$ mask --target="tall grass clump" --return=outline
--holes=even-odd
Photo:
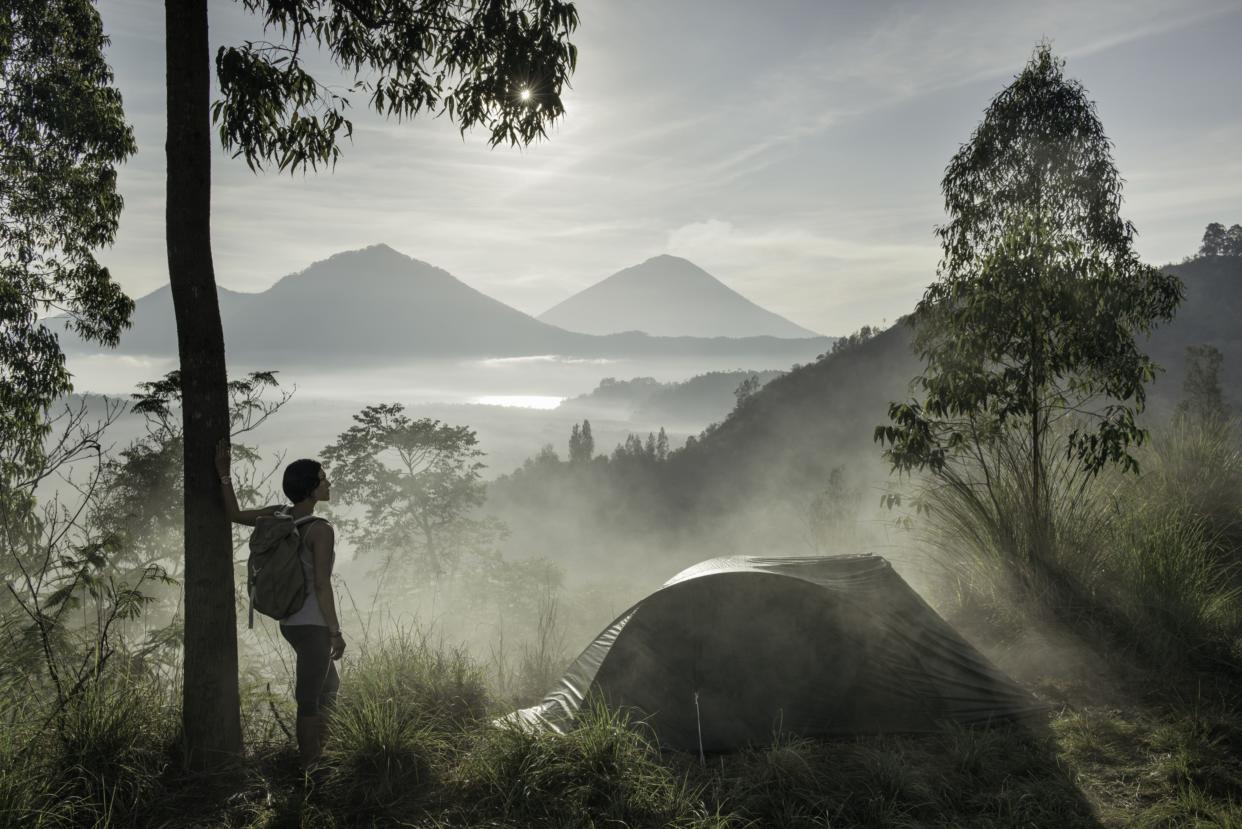
[[[1079,621],[1095,609],[1092,593],[1103,569],[1099,539],[1109,516],[1091,496],[1091,476],[1078,464],[1063,454],[1050,455],[1044,462],[1047,473],[1040,496],[1033,492],[1026,450],[1020,443],[1001,440],[991,446],[986,462],[973,467],[967,462],[951,474],[922,483],[915,504],[928,519],[921,524],[923,540],[954,579],[958,605],[983,612],[1005,628],[1020,628],[1031,615],[1052,621]]]
[[[1158,430],[1140,456],[1143,472],[1140,485],[1131,484],[1125,493],[1127,498],[1146,507],[1158,506],[1166,511],[1194,516],[1203,521],[1210,534],[1220,540],[1222,553],[1234,564],[1242,564],[1242,427],[1237,420],[1177,416],[1166,426]]]
[[[74,822],[102,825],[136,825],[146,804],[160,788],[160,779],[174,758],[176,710],[168,688],[152,677],[120,673],[85,687],[60,713],[51,750],[50,774],[62,798],[73,804]]]
[[[0,784],[1,811],[20,806],[21,799],[39,806],[35,825],[59,825],[62,820],[72,825],[137,826],[147,803],[159,792],[164,773],[175,758],[176,715],[168,687],[149,676],[120,672],[86,685],[60,709],[42,711],[43,729],[31,731],[27,740],[1,762],[4,767]],[[30,788],[24,792],[17,790],[24,780]]]
[[[1110,547],[1108,577],[1111,583],[1109,600],[1131,627],[1135,647],[1157,663],[1189,661],[1226,667],[1235,655],[1242,655],[1242,590],[1232,582],[1234,566],[1227,562],[1227,552],[1218,536],[1213,534],[1204,518],[1175,509],[1150,509],[1124,514],[1106,540]]]
[[[1112,469],[1093,477],[1066,455],[1046,459],[1046,512],[1036,511],[1022,448],[999,442],[977,470],[924,484],[918,500],[928,519],[922,524],[925,540],[954,576],[956,613],[983,615],[993,627],[1015,631],[1028,625],[1030,616],[1112,644],[1119,643],[1150,664],[1189,663],[1210,670],[1230,670],[1242,654],[1242,457],[1228,425],[1197,422],[1178,417],[1137,452],[1139,474]],[[1031,550],[1039,550],[1039,562],[1032,561]]]
[[[565,735],[532,731],[512,723],[484,730],[464,756],[457,775],[462,802],[471,803],[476,818],[495,817],[523,826],[585,827],[611,825],[641,827],[685,825],[709,818],[698,796],[670,767],[661,762],[659,750],[624,713],[614,712],[597,703],[585,706],[574,729]]]
[[[331,713],[326,755],[331,772],[327,783],[334,798],[352,810],[379,815],[425,800],[438,789],[456,746],[468,731],[487,717],[489,700],[482,670],[462,651],[438,647],[425,632],[400,630],[363,655],[343,678],[341,695]]]
[[[6,743],[0,750],[0,827],[30,827],[34,829],[72,826],[72,803],[63,796],[60,787],[48,777],[47,770],[42,763],[36,763],[30,756],[19,753],[17,740],[20,736],[10,731],[2,735]]]
[[[1242,656],[1242,458],[1234,425],[1226,420],[1178,416],[1159,430],[1139,454],[1140,476],[1113,476],[1100,482],[1101,488],[1108,487],[1112,516],[1104,541],[1108,557],[1108,598],[1125,620],[1136,648],[1156,662],[1192,663],[1215,670],[1235,671]]]

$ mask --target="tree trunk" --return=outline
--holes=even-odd
[[[210,247],[210,185],[211,138],[209,110],[209,57],[207,0],[166,0],[167,142],[166,234],[170,281],[177,325],[181,372],[184,439],[184,527],[185,531],[183,725],[187,763],[196,768],[214,768],[239,755],[241,746],[232,548],[229,528],[213,463],[214,446],[229,430],[224,343]]]
[[[423,524],[422,529],[424,533],[427,557],[430,564],[433,576],[438,581],[443,575],[443,570],[433,534],[432,530],[429,525]]]

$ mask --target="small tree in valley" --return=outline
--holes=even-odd
[[[400,404],[369,406],[353,417],[356,423],[321,453],[342,504],[365,506],[365,520],[348,522],[362,551],[383,550],[389,562],[399,556],[422,567],[435,580],[453,571],[464,552],[486,546],[493,535],[490,526],[471,515],[485,500],[485,487],[481,480],[482,456],[475,433],[466,426],[451,426],[430,418],[410,419]]]
[[[589,420],[584,420],[581,425],[575,424],[572,428],[569,443],[569,459],[571,463],[583,463],[588,462],[594,457],[594,441]]]

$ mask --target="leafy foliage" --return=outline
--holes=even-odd
[[[115,346],[134,306],[95,258],[94,249],[112,243],[123,201],[115,188],[115,166],[135,151],[134,137],[122,114],[120,93],[112,86],[112,74],[102,55],[106,39],[97,11],[89,0],[16,0],[0,9],[0,444],[20,446],[25,451],[7,454],[6,462],[24,469],[38,467],[43,437],[49,434],[43,414],[55,399],[72,388],[55,333],[38,322],[38,313],[56,310],[68,313],[72,329],[83,337]]]
[[[479,124],[490,132],[489,144],[527,144],[546,135],[547,126],[564,113],[561,94],[576,63],[576,48],[567,40],[579,21],[575,5],[559,0],[504,0],[482,3],[466,0],[298,0],[294,2],[244,0],[248,9],[263,16],[266,32],[279,33],[279,42],[249,41],[238,47],[221,47],[215,59],[222,97],[212,108],[224,147],[243,157],[253,170],[268,162],[292,170],[337,162],[342,138],[352,138],[353,124],[346,115],[353,93],[369,96],[369,105],[380,114],[404,120],[425,112],[448,115],[465,131]],[[303,47],[312,44],[327,51],[335,64],[356,79],[343,93],[317,80],[305,69]]]
[[[913,317],[914,345],[928,366],[916,383],[924,398],[890,405],[891,425],[877,427],[874,439],[888,446],[885,456],[897,472],[925,470],[990,514],[1002,469],[1025,469],[1014,490],[1016,512],[1030,520],[1013,552],[1017,571],[1053,581],[1064,591],[1072,583],[1050,556],[1051,464],[1075,481],[1088,479],[1110,463],[1137,470],[1130,448],[1146,436],[1135,420],[1157,366],[1137,348],[1134,336],[1171,317],[1183,294],[1179,279],[1140,262],[1132,250],[1134,228],[1120,217],[1121,181],[1111,159],[1111,145],[1081,84],[1063,77],[1063,64],[1042,44],[1022,73],[993,100],[976,132],[950,161],[942,185],[949,222],[938,229],[943,251],[938,280],[928,288]]]
[[[139,383],[129,410],[145,416],[147,435],[124,448],[105,462],[103,494],[91,518],[123,540],[124,558],[131,563],[160,562],[170,569],[176,569],[176,551],[181,547],[183,526],[182,421],[180,414],[182,384],[180,371],[172,371],[157,380]],[[256,371],[228,383],[231,436],[238,436],[256,429],[292,398],[292,391],[280,391],[275,371]],[[237,494],[244,502],[262,499],[274,469],[259,471],[260,455],[254,448],[238,444],[232,448],[238,464]]]
[[[1223,224],[1214,221],[1206,227],[1199,252],[1199,256],[1237,256],[1242,257],[1242,224],[1234,224],[1226,230]]]
[[[357,527],[357,539],[364,549],[383,550],[389,563],[395,553],[418,560],[436,579],[449,574],[465,551],[484,549],[495,535],[495,528],[472,517],[473,510],[484,502],[485,488],[480,479],[484,466],[475,433],[467,426],[451,426],[429,418],[409,419],[400,403],[366,407],[353,417],[356,423],[323,451],[322,457],[338,487],[342,503],[366,506],[366,521]]]
[[[941,469],[950,454],[1019,424],[1030,428],[1034,453],[1056,414],[1071,414],[1091,421],[1072,435],[1069,449],[1093,472],[1110,462],[1134,464],[1126,449],[1143,438],[1133,416],[1145,401],[1144,387],[1157,368],[1137,347],[1133,336],[1171,318],[1182,294],[1178,279],[1139,262],[1131,248],[1135,228],[1120,218],[1121,181],[1111,160],[1110,144],[1081,85],[1062,76],[1063,64],[1043,45],[1021,75],[993,101],[972,138],[951,160],[942,185],[950,221],[938,229],[944,251],[937,282],[928,288],[914,315],[915,345],[929,366],[917,383],[926,396],[922,402],[894,405],[890,414],[897,426],[878,429],[876,436],[892,446],[887,455],[897,470]],[[1115,402],[1097,408],[1089,405],[1102,397]]]
[[[171,583],[166,571],[155,562],[136,567],[119,566],[124,547],[122,537],[91,518],[105,493],[105,459],[99,441],[120,412],[119,404],[106,404],[100,420],[92,422],[85,402],[50,420],[59,433],[30,479],[4,482],[9,493],[0,512],[0,572],[4,577],[6,592],[0,602],[0,631],[4,644],[0,664],[19,675],[28,693],[47,693],[55,700],[47,722],[55,722],[62,734],[68,726],[65,719],[73,704],[104,678],[107,665],[117,654],[130,655],[122,633],[124,626],[138,618],[152,599],[151,586]],[[34,493],[40,483],[56,476],[70,494],[53,496],[40,503]]]

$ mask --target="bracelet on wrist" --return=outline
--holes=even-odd
[[[233,482],[231,476],[221,476],[221,483],[227,485],[232,486]]]
[[[338,629],[339,630],[330,631],[330,636],[334,637],[338,637],[342,636],[342,631]]]

